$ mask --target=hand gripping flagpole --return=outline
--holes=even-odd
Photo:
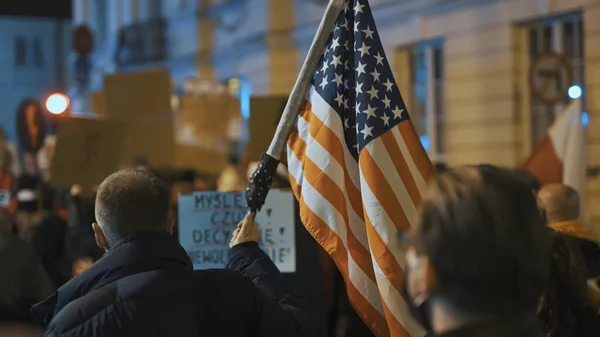
[[[290,134],[293,128],[295,120],[303,105],[313,77],[328,39],[343,8],[346,0],[330,0],[319,26],[307,55],[283,112],[273,139],[266,153],[263,153],[261,160],[257,168],[250,178],[250,182],[246,190],[246,197],[248,212],[254,214],[258,212],[264,204],[278,166],[280,162]]]

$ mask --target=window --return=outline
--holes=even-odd
[[[27,64],[27,49],[26,42],[25,38],[21,37],[19,37],[15,39],[15,46],[14,44],[15,52],[15,58],[14,62],[16,66],[23,66]]]
[[[440,41],[431,41],[416,45],[411,48],[410,62],[412,87],[410,100],[411,104],[410,111],[416,130],[420,137],[424,147],[426,149],[433,161],[444,161],[445,147],[444,140],[445,136],[444,131],[444,64],[443,43]]]
[[[35,66],[42,67],[46,64],[45,63],[43,48],[42,40],[38,37],[33,38],[33,59]]]
[[[95,9],[95,36],[98,42],[100,43],[104,42],[108,32],[108,18],[107,14],[108,8],[108,1],[94,1]]]
[[[527,27],[529,40],[529,56],[531,61],[535,60],[542,52],[553,51],[562,55],[571,69],[572,75],[572,81],[567,87],[576,86],[580,88],[582,93],[585,93],[584,83],[585,64],[583,34],[583,23],[581,14],[572,14],[534,22]],[[534,96],[531,99],[531,141],[534,146],[542,140],[548,129],[562,109],[572,98],[565,91],[564,101],[556,106],[550,106],[543,103]],[[582,113],[582,121],[586,126],[587,120],[587,113]],[[582,95],[583,106],[585,107],[585,95]]]

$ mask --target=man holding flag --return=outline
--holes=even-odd
[[[307,229],[335,260],[345,280],[350,300],[356,310],[377,336],[423,336],[426,332],[412,317],[402,294],[404,257],[397,233],[411,228],[427,179],[433,173],[433,167],[416,134],[384,53],[368,2],[364,0],[349,0],[340,14],[309,90],[308,103],[297,119],[297,124],[288,141],[287,156],[291,184],[299,201],[301,218]]]

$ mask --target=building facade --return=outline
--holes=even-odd
[[[2,16],[0,20],[0,45],[4,48],[0,56],[0,100],[3,109],[0,115],[0,124],[6,131],[9,140],[16,141],[15,115],[20,102],[27,98],[35,98],[42,101],[52,92],[65,90],[69,76],[67,62],[70,49],[70,23],[66,20]]]
[[[572,74],[571,84],[582,88],[588,136],[590,182],[587,200],[591,206],[600,200],[600,184],[594,174],[600,167],[600,19],[600,0],[370,0],[378,28],[398,83],[418,131],[433,160],[453,165],[484,162],[507,166],[518,166],[525,160],[560,110],[562,105],[548,107],[536,98],[530,86],[529,74],[533,59],[548,50],[562,54]],[[159,65],[169,67],[175,82],[180,84],[191,76],[214,81],[237,77],[248,82],[254,94],[288,94],[292,87],[327,1],[317,0],[75,0],[75,23],[87,23],[95,30],[102,44],[96,55],[96,86],[100,86],[102,73]],[[125,28],[152,24],[159,21],[163,30],[153,28],[158,35],[147,39],[161,42],[161,51],[135,62],[116,64],[114,55]],[[590,221],[600,224],[600,209],[588,208]]]

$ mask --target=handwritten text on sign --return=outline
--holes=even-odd
[[[181,244],[187,251],[196,269],[224,268],[229,258],[229,249],[228,244],[237,225],[244,217],[246,213],[246,205],[244,192],[223,193],[217,192],[197,192],[191,195],[179,195],[179,239]],[[295,272],[295,266],[294,205],[292,192],[277,190],[271,190],[262,211],[256,217],[256,222],[259,226],[261,234],[261,247],[271,258],[282,272]]]

